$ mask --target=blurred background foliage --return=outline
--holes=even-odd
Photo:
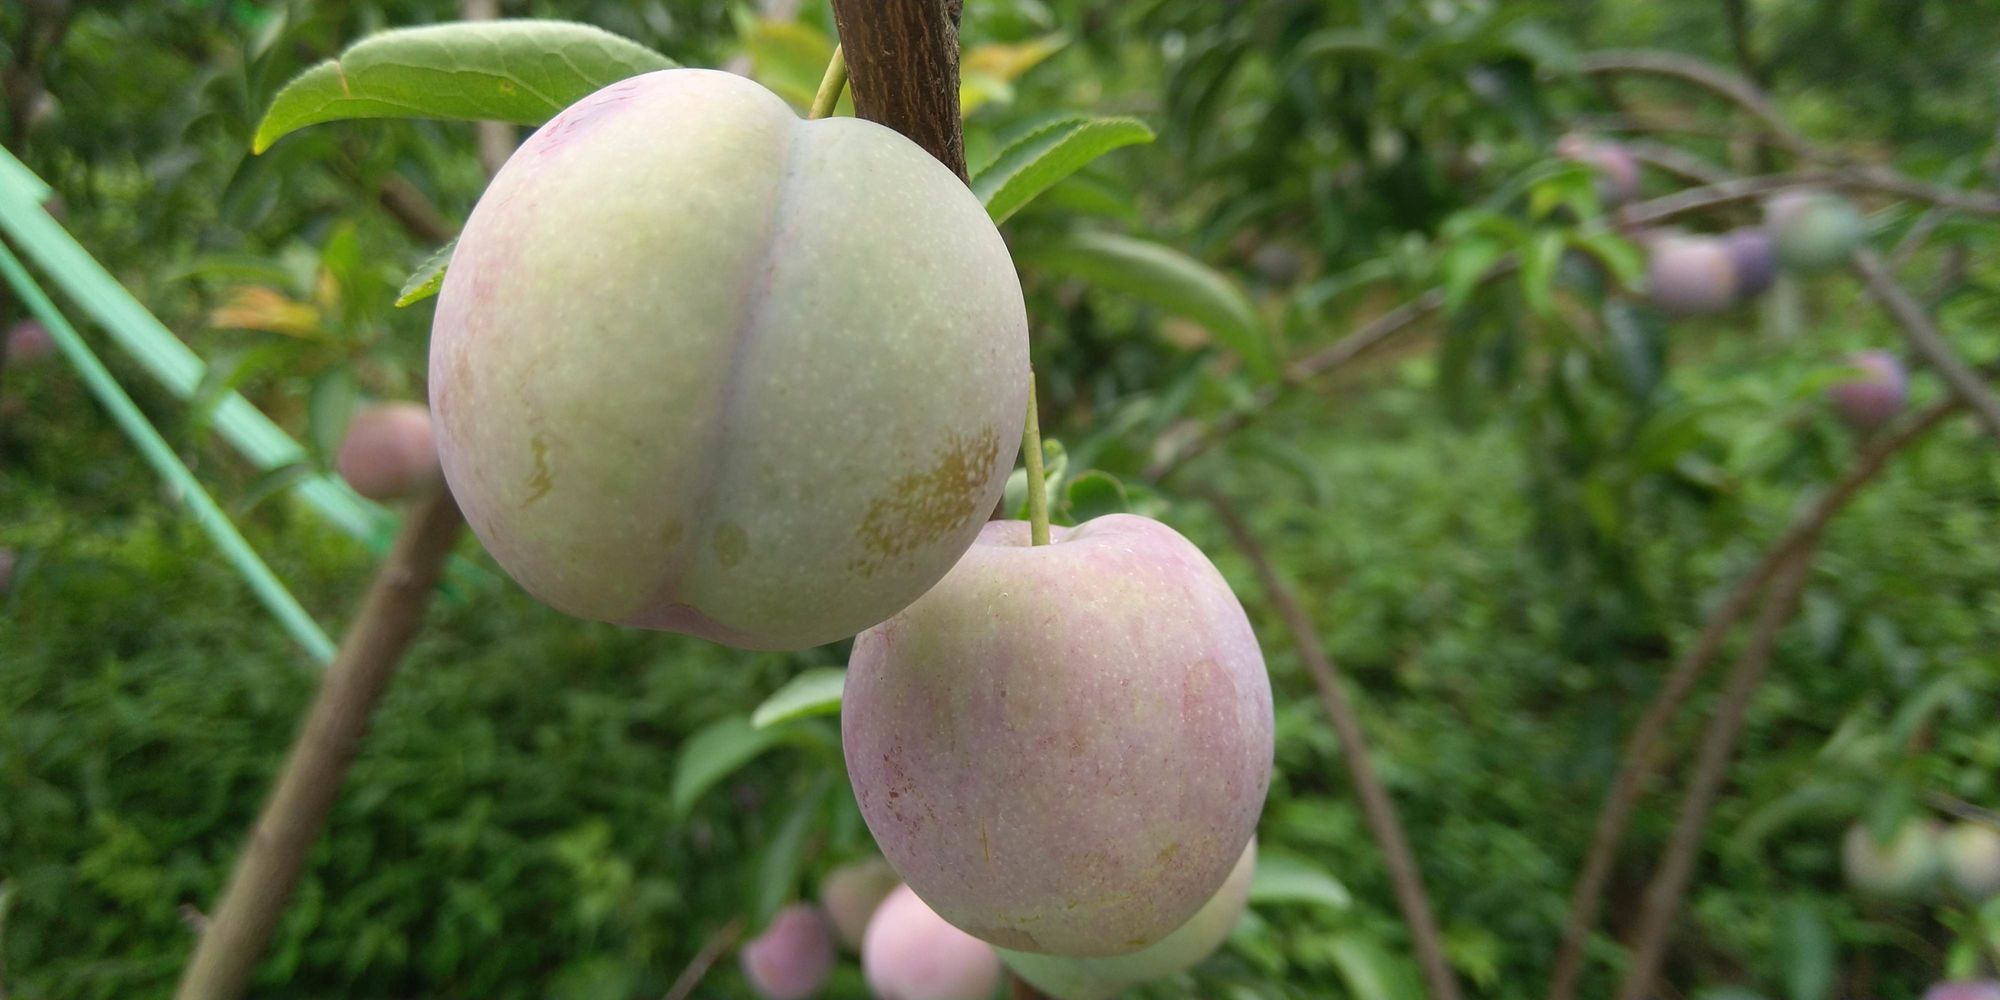
[[[1099,469],[1214,555],[1257,620],[1279,695],[1277,770],[1261,836],[1265,853],[1311,860],[1347,890],[1258,906],[1220,956],[1155,995],[1403,998],[1418,988],[1388,884],[1291,641],[1196,489],[1237,497],[1343,666],[1430,883],[1455,968],[1478,997],[1541,996],[1577,867],[1625,732],[1712,602],[1852,456],[1856,441],[1826,414],[1819,392],[1845,353],[1898,340],[1849,278],[1812,278],[1759,306],[1672,325],[1604,298],[1603,264],[1465,288],[1462,307],[1326,378],[1284,388],[1256,424],[1150,482],[1194,426],[1243,408],[1272,384],[1257,365],[1324,347],[1398,303],[1540,241],[1582,239],[1597,211],[1586,174],[1553,158],[1565,130],[1673,122],[1675,147],[1743,172],[1767,169],[1777,155],[1724,107],[1689,89],[1641,80],[1609,88],[1577,72],[1582,52],[1632,45],[1697,55],[1761,81],[1807,135],[1856,158],[1945,182],[1993,184],[2000,27],[1989,4],[1936,0],[1515,0],[967,0],[967,142],[974,167],[1056,111],[1136,115],[1160,138],[1103,159],[1006,223],[1029,295],[1045,424],[1074,470]],[[802,668],[840,665],[844,648],[761,656],[563,618],[496,578],[452,585],[387,701],[259,978],[260,996],[658,997],[709,937],[737,916],[757,923],[833,864],[868,851],[827,720],[805,720],[746,744],[740,718]],[[306,441],[339,440],[314,395],[420,396],[429,307],[391,308],[402,279],[462,220],[484,182],[470,125],[369,121],[308,128],[253,158],[248,139],[278,86],[368,31],[456,17],[439,0],[137,3],[27,0],[0,7],[5,145],[56,187],[68,229],[214,367],[193,406],[167,396],[116,356],[113,368],[313,613],[331,626],[351,616],[373,554],[274,494],[204,433],[205,400],[234,387]],[[158,995],[175,977],[315,678],[60,363],[0,373],[0,544],[21,554],[0,606],[0,985],[25,1000]],[[1680,995],[1906,999],[2000,943],[2000,928],[1942,900],[1899,906],[1861,900],[1839,880],[1839,835],[1857,816],[1920,810],[1937,795],[2000,807],[2000,460],[1972,426],[1955,422],[1912,450],[1836,524],[1752,714],[1667,970]],[[733,65],[803,105],[833,44],[824,5],[523,0],[504,12],[596,23],[692,65]],[[2000,357],[2000,231],[1947,220],[1906,270],[1965,356]],[[1668,767],[1622,852],[1584,995],[1607,992],[1685,768]],[[1109,240],[1143,240],[1214,268],[1249,319],[1191,321]],[[1866,203],[1883,248],[1917,222],[1914,209]],[[748,995],[726,960],[701,995]],[[1673,759],[1690,758],[1700,711],[1675,726]],[[831,992],[862,995],[850,966]]]

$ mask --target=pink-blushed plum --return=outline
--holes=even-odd
[[[340,476],[360,495],[379,501],[408,499],[437,484],[440,473],[430,413],[423,405],[414,403],[386,403],[364,407],[353,416],[337,456],[336,467]]]
[[[819,993],[826,981],[835,961],[835,950],[829,927],[817,908],[806,904],[795,904],[780,911],[766,930],[743,946],[739,956],[743,970],[753,989],[762,1000],[804,1000]]]
[[[858,950],[870,918],[883,899],[900,884],[900,878],[884,859],[877,857],[841,866],[829,871],[820,884],[819,901],[829,918],[840,943],[850,951]]]
[[[7,363],[27,365],[45,360],[55,353],[54,341],[43,324],[35,320],[24,320],[11,327],[5,342],[5,355]]]
[[[1901,412],[1907,400],[1908,388],[1906,371],[1897,356],[1885,351],[1865,351],[1848,359],[1855,372],[1851,378],[1828,388],[1827,394],[1837,414],[1851,429],[1862,432],[1872,432],[1888,424]]]
[[[1980,902],[2000,894],[2000,831],[1991,826],[1968,821],[1954,824],[1941,838],[1941,851],[1945,873],[1952,886],[1967,899]]]
[[[1001,963],[992,946],[963,932],[940,917],[905,885],[888,894],[870,920],[862,943],[861,960],[865,981],[875,1000],[990,1000],[1000,979]]]
[[[1775,280],[1777,265],[1772,238],[1767,231],[1757,227],[1746,227],[1730,231],[1721,237],[1724,248],[1730,259],[1736,295],[1741,299],[1753,298],[1769,289]]]
[[[1944,982],[1935,984],[1924,993],[1923,1000],[2000,1000],[2000,981],[1989,980],[1973,981]]]
[[[989,522],[971,549],[939,584],[894,618],[856,637],[841,711],[844,751],[861,812],[886,858],[916,893],[953,924],[995,945],[1021,951],[1098,957],[1131,953],[1156,943],[1189,919],[1221,886],[1253,834],[1272,772],[1273,708],[1268,674],[1248,619],[1220,573],[1192,543],[1158,520],[1119,513],[1051,532],[1052,544],[1032,547],[1026,522]]]
[[[1600,201],[1607,207],[1614,207],[1637,199],[1640,193],[1641,173],[1639,162],[1623,146],[1615,142],[1573,133],[1559,139],[1556,146],[1557,153],[1562,157],[1591,167],[1597,174],[1596,188]]]
[[[1696,235],[1692,236],[1667,236],[1651,242],[1646,280],[1649,300],[1662,311],[1683,316],[1715,313],[1726,309],[1736,302],[1737,290],[1734,265],[1724,243],[1716,237]]]
[[[1887,899],[1906,900],[1919,898],[1927,894],[1935,884],[1939,873],[1938,826],[1934,821],[1912,819],[1902,824],[1887,843],[1879,842],[1864,823],[1855,823],[1845,834],[1842,845],[1843,870],[1850,884],[1864,894]]]
[[[1786,191],[1774,196],[1765,205],[1765,223],[1773,238],[1778,261],[1787,268],[1806,272],[1822,270],[1844,263],[1866,237],[1866,223],[1853,203],[1837,195],[1817,190]]]
[[[1215,952],[1229,935],[1245,909],[1256,866],[1256,844],[1254,837],[1222,886],[1189,921],[1152,946],[1130,955],[1099,958],[1044,955],[1001,950],[1002,961],[1018,976],[1054,1000],[1108,1000],[1132,986],[1190,969]]]
[[[440,291],[431,347],[430,392],[445,475],[472,528],[508,573],[543,601],[578,617],[680,631],[755,650],[803,648],[847,637],[892,615],[937,582],[965,550],[998,500],[1019,442],[1029,376],[1023,295],[1006,246],[978,200],[953,173],[895,131],[855,117],[804,121],[766,88],[730,73],[680,68],[628,78],[584,98],[536,132],[509,159],[470,214]]]

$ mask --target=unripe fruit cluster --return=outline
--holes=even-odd
[[[1959,898],[1977,904],[2000,895],[2000,828],[1964,820],[1947,827],[1929,818],[1905,821],[1886,842],[1877,839],[1863,823],[1851,825],[1842,842],[1843,869],[1850,884],[1866,895],[1889,900],[1918,900],[1932,895],[1941,883]]]

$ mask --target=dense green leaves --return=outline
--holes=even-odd
[[[1232,349],[1259,378],[1276,378],[1276,364],[1266,328],[1250,299],[1232,279],[1184,253],[1156,242],[1106,233],[1077,233],[1030,251],[1027,258],[1042,268],[1079,277],[1099,286],[1138,297],[1172,315],[1185,317],[1203,325],[1222,345]]]
[[[255,132],[253,151],[261,152],[287,133],[317,123],[356,118],[417,118],[500,121],[537,126],[583,96],[625,77],[676,66],[672,60],[629,40],[588,25],[543,20],[452,23],[387,31],[362,39],[340,55],[302,73],[280,91]]]
[[[1038,127],[1004,148],[993,162],[976,172],[971,185],[997,224],[1006,220],[1039,195],[1108,152],[1129,145],[1151,142],[1155,135],[1144,123],[1132,118],[1094,118],[1086,116],[1061,116]]]

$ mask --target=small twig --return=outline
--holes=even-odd
[[[1418,963],[1435,1000],[1459,1000],[1461,993],[1447,959],[1427,891],[1390,796],[1374,771],[1361,723],[1341,689],[1335,666],[1322,647],[1315,625],[1230,502],[1217,491],[1206,490],[1204,496],[1251,565],[1263,589],[1291,633],[1300,659],[1312,676],[1342,748],[1342,756],[1357,791],[1368,826],[1381,851],[1400,910],[1409,927]]]
[[[1852,265],[1871,293],[1901,327],[1910,346],[1947,384],[1954,396],[1968,406],[1996,439],[2000,441],[2000,400],[1972,369],[1959,359],[1935,323],[1916,300],[1898,283],[1881,258],[1872,250],[1864,248],[1853,255]]]
[[[732,919],[711,935],[670,987],[662,1000],[686,1000],[711,967],[742,933],[744,921],[740,917]]]
[[[812,103],[808,118],[821,119],[832,116],[846,87],[848,76],[848,70],[842,47],[836,45]]]
[[[1583,58],[1581,68],[1584,73],[1594,75],[1655,75],[1694,84],[1728,99],[1753,116],[1781,145],[1802,158],[1811,158],[1818,154],[1816,148],[1788,123],[1759,88],[1747,81],[1710,66],[1700,60],[1665,52],[1613,50],[1589,54]]]
[[[1704,159],[1669,145],[1645,139],[1631,139],[1621,143],[1627,152],[1643,164],[1698,184],[1709,185],[1724,183],[1732,178],[1728,172]]]
[[[1985,808],[1944,793],[1933,791],[1926,791],[1923,795],[1924,800],[1934,808],[1952,815],[1962,820],[1981,823],[2000,828],[2000,812]]]
[[[516,132],[514,126],[506,122],[483,120],[475,125],[478,154],[483,167],[489,177],[497,173],[510,157],[516,144]],[[500,0],[461,0],[461,16],[467,21],[494,20],[500,17]]]
[[[1690,785],[1658,870],[1645,895],[1633,957],[1619,991],[1620,1000],[1647,1000],[1658,976],[1707,822],[1725,779],[1754,694],[1768,666],[1778,635],[1797,610],[1812,559],[1816,535],[1788,556],[1772,587],[1746,647],[1735,665],[1704,738]]]
[[[1586,939],[1596,921],[1603,892],[1609,880],[1617,849],[1652,771],[1654,755],[1673,718],[1713,659],[1721,652],[1730,632],[1795,552],[1818,536],[1866,484],[1883,470],[1892,456],[1923,436],[1960,407],[1956,400],[1946,400],[1922,412],[1902,429],[1872,441],[1859,452],[1847,473],[1824,495],[1802,512],[1707,618],[1692,647],[1677,661],[1630,735],[1602,809],[1573,894],[1548,994],[1550,1000],[1571,1000],[1575,995]]]
[[[376,573],[361,610],[328,669],[281,772],[237,862],[225,892],[200,937],[176,994],[178,1000],[231,1000],[241,994],[286,905],[353,760],[373,710],[417,632],[450,550],[461,534],[464,521],[448,490],[439,488],[409,511],[391,551]]]
[[[435,245],[442,244],[456,235],[456,230],[421,191],[412,183],[398,174],[391,173],[383,176],[379,182],[377,195],[379,202],[402,227],[420,241]]]
[[[1761,89],[1768,89],[1769,85],[1765,70],[1755,56],[1751,35],[1747,0],[1721,0],[1729,26],[1733,47],[1740,70],[1746,78]]]

